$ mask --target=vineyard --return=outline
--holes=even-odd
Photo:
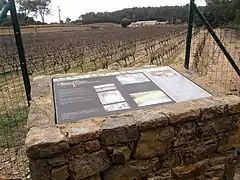
[[[27,61],[30,75],[42,73],[47,74],[55,72],[64,71],[66,74],[74,68],[79,68],[84,72],[101,68],[105,69],[109,67],[109,65],[116,63],[121,67],[125,67],[134,62],[141,57],[148,57],[149,63],[159,65],[163,63],[174,54],[185,41],[186,33],[186,26],[170,26],[168,27],[128,28],[127,29],[117,28],[103,30],[75,31],[53,33],[25,34],[23,36]],[[2,48],[1,50],[0,64],[0,72],[6,72],[14,70],[17,73],[21,69],[18,63],[18,57],[7,53],[12,51],[13,53],[17,55],[15,47],[11,49],[11,45],[6,43],[12,41],[2,41],[2,38],[7,39],[11,37],[5,36],[0,36],[0,44]]]

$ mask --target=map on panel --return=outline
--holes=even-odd
[[[72,122],[92,117],[98,117],[142,108],[157,105],[161,105],[169,103],[175,103],[209,97],[213,96],[212,95],[191,81],[175,70],[169,67],[161,67],[159,68],[153,68],[131,71],[112,73],[101,75],[87,75],[59,78],[55,78],[52,80],[53,88],[55,115],[55,119],[57,124]]]

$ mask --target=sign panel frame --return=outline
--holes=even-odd
[[[212,96],[213,95],[195,83],[190,79],[171,67],[159,67],[155,68],[147,68],[130,71],[122,71],[113,73],[85,75],[59,78],[52,78],[53,98],[54,112],[56,125],[69,122],[74,122],[89,118],[99,117],[146,108],[153,106],[158,106],[203,98]],[[186,91],[184,96],[182,95],[183,91]]]

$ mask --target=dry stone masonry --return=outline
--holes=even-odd
[[[132,180],[148,179],[151,180],[157,179],[162,180],[187,180],[194,179],[198,180],[217,179],[233,179],[236,163],[238,163],[238,154],[239,142],[238,125],[240,121],[240,98],[235,96],[216,97],[140,110],[136,111],[102,118],[89,119],[70,124],[60,125],[55,125],[54,122],[51,100],[51,88],[49,83],[51,78],[47,76],[43,76],[34,80],[33,85],[33,101],[29,112],[28,125],[29,130],[26,138],[27,154],[30,160],[29,164],[33,180]]]

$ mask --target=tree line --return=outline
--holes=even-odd
[[[81,15],[79,18],[83,24],[100,23],[107,22],[116,23],[120,23],[123,18],[127,18],[133,21],[145,21],[149,20],[168,21],[172,21],[172,18],[175,17],[182,20],[182,22],[186,22],[187,21],[188,13],[189,6],[187,5],[185,6],[174,6],[154,7],[145,7],[141,8],[137,7],[132,8],[128,8],[121,10],[113,12],[100,12],[96,13],[92,12]]]
[[[79,21],[84,24],[99,23],[105,22],[120,23],[123,18],[130,19],[132,22],[137,21],[155,20],[162,21],[169,21],[174,22],[173,19],[180,19],[183,23],[187,22],[188,17],[189,5],[189,4],[183,6],[175,6],[153,7],[148,7],[140,8],[136,7],[132,8],[127,8],[119,11],[111,12],[102,12],[96,13],[92,12],[84,14],[79,17]],[[206,0],[207,5],[204,7],[199,7],[199,8],[213,27],[230,24],[240,24],[240,0]],[[198,25],[203,25],[203,22],[195,15],[195,23]]]
[[[50,14],[51,14],[50,6],[51,4],[51,0],[16,0],[17,7],[18,11],[18,15],[19,23],[22,25],[42,24],[45,24],[45,17]],[[9,16],[7,16],[2,24],[7,26],[11,25],[11,17]],[[33,19],[40,15],[42,21],[35,21],[35,19]]]
[[[17,0],[17,3],[19,7],[19,12],[26,15],[27,18],[30,14],[33,14],[36,18],[36,16],[40,16],[42,20],[43,24],[45,21],[45,16],[49,15],[51,13],[50,8],[51,0]]]
[[[238,24],[239,26],[240,22],[240,0],[206,0],[207,5],[204,7],[204,11],[203,11],[206,18],[210,23],[213,27],[223,26],[227,25]],[[202,25],[203,23],[197,16],[195,22],[198,25]]]
[[[123,18],[128,19],[132,22],[137,21],[146,21],[150,20],[167,21],[173,22],[177,19],[180,19],[182,23],[186,23],[188,18],[189,4],[183,6],[173,6],[151,7],[145,7],[141,8],[137,7],[132,8],[128,8],[113,12],[99,12],[97,13],[91,12],[81,15],[76,21],[72,21],[68,17],[64,23],[78,23],[83,24],[102,23],[106,22],[115,23],[121,24]],[[222,25],[233,24],[240,24],[240,0],[206,0],[207,5],[204,7],[199,7],[209,21],[212,26],[216,27]],[[51,0],[16,0],[18,8],[18,15],[21,25],[38,24],[45,24],[45,17],[51,13],[50,4],[51,6]],[[202,21],[195,15],[195,24],[199,25],[203,25]],[[12,23],[10,17],[7,17],[4,22],[4,25],[8,25]],[[34,18],[38,17],[36,16],[40,16],[42,21],[37,23]],[[63,23],[63,21],[60,22]]]

